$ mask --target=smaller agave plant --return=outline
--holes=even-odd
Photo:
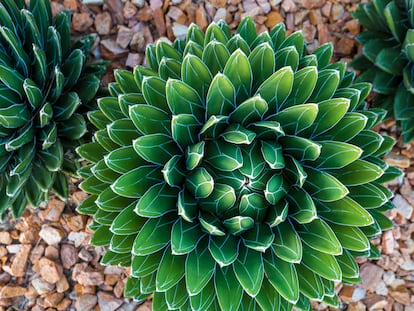
[[[0,0],[0,7],[0,187],[0,216],[4,216],[10,208],[14,217],[19,217],[23,212],[27,204],[37,206],[47,198],[48,191],[52,188],[59,196],[66,197],[68,192],[65,172],[76,172],[74,157],[74,150],[80,143],[79,139],[86,133],[87,125],[84,116],[80,113],[94,97],[100,85],[100,77],[106,69],[106,63],[86,65],[87,57],[93,43],[92,37],[88,37],[71,46],[70,29],[70,13],[64,10],[52,19],[50,2],[46,0],[30,0],[26,6],[25,0]]]
[[[373,0],[372,2],[362,3],[353,15],[366,30],[356,38],[363,45],[362,54],[351,63],[354,68],[362,72],[358,79],[360,81],[368,81],[373,83],[373,90],[377,93],[373,102],[374,106],[382,107],[391,112],[400,125],[403,142],[408,143],[414,139],[414,0]]]
[[[308,56],[301,31],[286,37],[285,25],[279,24],[272,31],[257,35],[254,21],[249,17],[242,20],[234,36],[224,21],[211,24],[205,34],[194,24],[189,27],[187,38],[170,43],[162,40],[148,47],[146,55],[151,68],[139,66],[132,72],[119,70],[115,72],[115,82],[109,86],[111,96],[98,99],[99,110],[89,113],[90,120],[97,128],[93,141],[78,148],[78,153],[91,163],[80,170],[80,175],[85,178],[80,187],[91,195],[77,207],[79,212],[94,215],[92,244],[109,246],[101,263],[131,267],[131,275],[126,283],[125,295],[141,301],[153,293],[153,310],[218,310],[230,311],[311,309],[310,298],[336,306],[338,302],[334,289],[335,282],[354,283],[360,281],[358,266],[353,257],[377,257],[380,253],[368,240],[393,225],[383,212],[393,207],[389,200],[393,194],[382,183],[393,179],[401,173],[380,159],[395,144],[393,139],[371,130],[386,115],[382,109],[363,110],[371,86],[367,83],[353,83],[354,73],[346,71],[344,62],[330,64],[332,44],[323,45]]]

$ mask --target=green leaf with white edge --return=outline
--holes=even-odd
[[[142,86],[143,78],[147,76],[158,76],[158,72],[152,69],[144,66],[138,65],[136,66],[135,66],[133,71],[134,79],[136,84],[141,87]],[[146,57],[151,58],[151,57],[148,53]],[[150,45],[147,46],[150,47]]]
[[[336,257],[338,263],[341,269],[343,277],[350,278],[358,278],[359,276],[359,268],[354,258],[349,251],[345,250],[344,250],[343,254],[339,256]]]
[[[29,122],[14,133],[16,134],[9,138],[11,139],[4,144],[5,150],[11,152],[19,149],[26,144],[33,141],[34,139],[35,131],[32,122]],[[50,128],[51,130],[56,129],[55,127],[51,126]],[[51,134],[56,134],[56,131],[52,131]],[[51,137],[56,139],[56,135],[51,135],[53,136]],[[47,136],[47,132],[41,134],[45,134],[43,136]]]
[[[203,138],[217,138],[228,125],[229,117],[227,116],[217,116],[213,115],[206,121],[200,132],[200,136]]]
[[[311,95],[316,85],[318,74],[317,67],[306,67],[302,69],[295,72],[294,75],[292,90],[285,105],[286,107],[293,106],[306,103],[308,99]]]
[[[154,218],[159,217],[167,213],[175,210],[176,208],[178,189],[171,187],[167,184],[164,181],[153,186],[146,191],[138,201],[135,211],[138,215],[143,217],[150,218]]]
[[[332,69],[326,69],[318,71],[318,78],[313,92],[308,101],[314,102],[318,102],[329,99],[332,97],[338,87],[340,80],[340,76],[339,71]]]
[[[259,121],[261,121],[264,115],[268,109],[268,106],[266,102],[259,94],[255,96],[250,98],[245,101],[238,106],[230,115],[230,122],[240,123],[242,125],[247,126],[252,123]]]
[[[361,157],[364,158],[373,154],[379,149],[384,141],[384,137],[381,135],[371,130],[363,130],[357,134],[355,137],[350,140],[350,143],[355,145],[359,147],[363,150]]]
[[[340,268],[335,258],[335,256],[323,253],[315,250],[316,249],[311,248],[305,244],[302,244],[303,250],[302,264],[306,267],[323,277],[329,280],[336,281],[340,281],[342,277],[342,273]]]
[[[242,235],[245,246],[256,251],[264,253],[270,247],[273,242],[274,238],[274,234],[269,226],[265,224],[258,223],[251,229],[247,231]]]
[[[228,40],[226,35],[224,31],[220,28],[216,22],[212,22],[208,27],[206,30],[204,41],[204,46],[207,46],[208,43],[212,41],[217,41],[222,43],[226,43],[227,39]]]
[[[405,24],[400,21],[404,18],[401,15],[400,10],[395,2],[392,2],[388,3],[384,10],[385,20],[394,37],[397,41],[401,42],[404,40],[404,36],[406,32],[406,29],[404,25]]]
[[[295,304],[299,298],[299,283],[297,273],[294,264],[285,261],[277,257],[274,253],[270,251],[263,255],[264,266],[264,270],[267,278],[272,285],[283,298],[290,302]]]
[[[329,223],[329,225],[334,232],[343,247],[350,250],[359,252],[363,252],[369,250],[370,248],[369,240],[358,227],[351,226],[347,225],[341,225],[334,223]]]
[[[148,76],[144,76],[142,83],[142,93],[147,104],[159,108],[165,112],[169,112],[168,108],[166,94],[166,82],[162,79],[158,77]]]
[[[322,69],[327,66],[330,62],[333,54],[333,44],[329,42],[322,45],[312,52],[312,54],[316,56],[317,58],[318,69]]]
[[[155,297],[157,293],[156,288],[156,271],[152,274],[141,278],[140,288],[140,292],[144,294],[150,294],[155,293],[153,294]],[[162,300],[154,298],[153,296],[154,301],[153,304],[153,310],[165,310],[166,307],[164,307],[165,303],[165,297],[166,296],[162,295]],[[159,308],[162,303],[163,307]]]
[[[188,84],[182,81],[173,79],[168,79],[166,86],[166,90],[168,106],[173,115],[186,114],[191,114],[195,116],[200,122],[204,120],[204,107],[200,96],[195,89]]]
[[[280,310],[280,300],[282,300],[279,294],[280,293],[275,292],[275,287],[269,282],[268,278],[264,278],[261,289],[255,298],[257,303],[258,303],[262,310]]]
[[[174,286],[167,291],[165,293],[165,297],[167,305],[169,309],[178,309],[184,306],[185,304],[188,300],[188,296],[186,292],[186,285],[184,280],[183,279],[180,281]]]
[[[239,235],[244,232],[254,227],[254,219],[248,216],[235,216],[224,220],[223,223],[224,227],[228,230],[229,233],[235,235]]]
[[[170,58],[175,59],[179,61],[181,61],[182,57],[178,51],[166,40],[159,40],[156,44],[156,54],[158,63],[160,63],[163,58]]]
[[[373,183],[363,184],[358,186],[354,186],[348,187],[349,191],[350,191],[349,196],[351,198],[362,206],[366,209],[373,208],[377,208],[381,206],[387,202],[391,198],[383,191],[382,187]],[[383,190],[388,190],[388,187]]]
[[[242,147],[243,163],[243,167],[239,168],[239,172],[245,176],[253,180],[259,177],[265,168],[266,164],[263,160],[263,157],[260,149],[258,143],[254,142],[250,145],[243,148]]]
[[[117,253],[130,253],[132,248],[133,242],[135,238],[135,234],[129,235],[116,235],[114,234],[111,239],[109,247],[109,251],[110,250]],[[95,214],[94,218],[96,222],[97,220],[97,214]],[[109,219],[108,222],[110,222]]]
[[[139,232],[142,227],[145,223],[146,219],[139,216],[134,212],[135,204],[131,204],[131,205],[122,210],[116,217],[113,221],[110,230],[115,234],[120,235],[124,235],[135,234]]]
[[[193,145],[198,142],[198,135],[202,126],[202,125],[194,115],[190,114],[180,114],[172,116],[171,123],[171,127],[172,137],[177,144],[183,149],[187,148],[189,146]]]
[[[139,105],[130,106],[129,110],[129,114],[130,118],[137,129],[144,135],[159,133],[169,135],[171,134],[170,122],[170,118],[168,114],[161,109],[154,106],[146,105]]]
[[[187,177],[185,185],[188,190],[197,198],[205,198],[209,196],[213,192],[214,186],[214,179],[204,167],[201,167],[196,169]]]
[[[132,256],[131,269],[131,275],[134,277],[141,278],[149,275],[156,271],[158,268],[164,253],[164,250],[161,250],[154,253],[148,255],[140,256]]]
[[[234,273],[232,267],[223,267],[225,268],[216,269],[216,272],[214,276],[216,293],[219,304],[222,310],[234,311],[238,311],[240,304],[242,300],[243,293],[243,289],[240,284],[236,278]]]
[[[132,254],[142,256],[151,254],[156,252],[164,248],[170,242],[172,226],[176,219],[173,212],[154,219],[148,219],[147,221],[139,232],[134,242],[134,245],[132,250]],[[168,252],[172,251],[168,248]]]
[[[248,128],[253,130],[257,135],[258,138],[263,138],[261,139],[269,140],[277,138],[284,135],[285,134],[279,122],[273,121],[260,121],[250,124]]]
[[[215,300],[215,292],[214,283],[215,282],[211,281],[197,294],[189,297],[191,308],[191,309],[195,311],[199,311],[210,310],[211,305],[214,309],[214,305],[212,305]]]
[[[95,202],[99,208],[105,211],[115,212],[120,212],[126,208],[131,206],[132,204],[135,208],[136,202],[136,198],[128,198],[120,196],[113,192],[111,188],[107,186],[107,188],[100,193],[99,193],[98,197]]]
[[[288,97],[291,92],[293,85],[293,80],[294,74],[291,67],[283,67],[274,73],[261,84],[257,90],[255,95],[260,95],[267,103],[269,108],[268,110],[268,114],[275,114]]]
[[[302,224],[312,222],[317,216],[317,211],[314,202],[312,198],[304,189],[297,187],[292,187],[289,191],[287,196],[287,200],[289,203],[289,216],[297,222]]]
[[[181,186],[185,179],[186,173],[183,156],[179,155],[175,155],[166,163],[162,170],[163,177],[165,182],[172,187],[175,186]]]
[[[285,166],[285,162],[283,154],[283,149],[281,145],[277,142],[275,141],[270,141],[262,140],[261,143],[261,154],[263,158],[267,164],[271,169],[283,169]]]
[[[348,143],[337,141],[318,141],[318,144],[321,145],[321,153],[319,157],[314,161],[314,167],[324,169],[336,169],[341,168],[351,163],[359,158],[363,152],[362,149],[354,145]]]
[[[202,57],[203,50],[202,45],[200,45],[197,43],[190,40],[189,40],[186,45],[184,50],[183,53],[184,56],[190,55],[195,56],[201,59]]]
[[[275,227],[286,220],[288,214],[288,210],[289,206],[288,202],[284,200],[280,200],[277,204],[269,208],[268,207],[267,215],[265,221],[265,223],[269,225],[271,228]]]
[[[190,223],[180,218],[174,223],[171,233],[171,247],[173,255],[183,255],[192,252],[196,247],[199,242],[204,235],[198,223]]]
[[[206,101],[206,113],[207,119],[214,115],[228,115],[234,110],[236,102],[235,89],[232,83],[227,76],[223,75],[225,74],[217,73],[213,79],[208,90]]]
[[[128,146],[132,144],[133,140],[139,136],[139,133],[132,121],[128,118],[124,118],[115,121],[111,123],[111,124],[107,126],[107,131],[109,136],[112,141],[121,146]]]
[[[236,102],[238,105],[250,97],[251,89],[253,81],[253,76],[249,61],[246,55],[239,49],[231,54],[223,71],[223,73],[232,83],[235,88]]]
[[[236,195],[234,190],[231,186],[223,184],[216,183],[213,191],[205,200],[200,200],[200,208],[206,211],[212,211],[218,215],[222,215],[226,213],[229,209],[233,207],[236,201]]]
[[[146,192],[148,188],[161,181],[162,177],[159,167],[152,165],[147,165],[136,168],[125,174],[121,176],[111,185],[111,189],[117,194],[129,198],[138,198],[142,196]]]
[[[265,199],[263,195],[255,192],[240,194],[242,196],[238,199],[238,203],[239,215],[242,216],[251,217],[257,221],[261,221],[265,216],[266,210],[269,204]]]
[[[122,174],[127,173],[132,170],[140,166],[149,164],[137,154],[132,146],[125,146],[114,150],[107,154],[106,153],[103,155],[106,165],[114,171]],[[84,145],[78,148],[78,153],[81,148],[86,145]],[[92,162],[97,162],[96,160]],[[99,158],[96,159],[99,161]]]
[[[180,279],[184,277],[185,261],[186,256],[180,256],[171,254],[171,250],[168,246],[164,252],[164,254],[161,260],[157,273],[156,281],[156,285],[157,291],[165,291],[173,287]]]
[[[216,263],[210,253],[208,249],[208,245],[207,240],[203,240],[192,252],[188,254],[185,264],[185,278],[186,282],[187,290],[190,296],[199,294],[212,278],[216,270]]]
[[[306,167],[305,170],[308,175],[304,184],[305,190],[314,198],[323,201],[335,201],[345,197],[349,192],[349,191],[339,180],[329,173],[317,170],[310,167]]]
[[[242,167],[243,163],[243,158],[241,150],[239,146],[232,144],[219,140],[213,140],[215,141],[210,141],[206,144],[206,148],[205,161],[215,168],[224,171],[233,171],[238,169]]]
[[[306,103],[308,104],[295,105],[282,110],[271,116],[270,120],[274,121],[278,121],[282,127],[284,132],[288,134],[294,135],[299,133],[309,127],[313,124],[318,114],[319,108],[318,104],[314,104]]]
[[[230,53],[234,53],[235,51],[239,49],[244,53],[247,55],[250,54],[250,50],[249,46],[245,40],[238,34],[234,34],[227,42],[226,46],[228,49]]]
[[[213,77],[208,68],[199,57],[189,54],[184,57],[181,69],[181,73],[182,81],[194,89],[198,94],[200,98],[205,98],[209,87]]]
[[[226,266],[230,265],[236,260],[239,253],[239,239],[232,235],[228,234],[224,236],[210,236],[210,241],[208,247],[211,254],[214,259],[219,265],[222,268]]]
[[[323,202],[319,201],[315,202],[318,210],[318,215],[327,220],[334,223],[339,224],[351,226],[367,226],[373,223],[374,221],[371,215],[360,205],[349,197],[344,197],[344,198],[331,202]]]
[[[249,16],[248,16],[244,19],[243,19],[237,28],[236,33],[240,35],[249,45],[250,46],[253,42],[257,35],[256,34],[256,27],[253,18]]]
[[[303,242],[312,248],[324,253],[334,255],[338,255],[342,254],[342,248],[340,242],[333,231],[326,222],[321,219],[314,219],[312,222],[304,224],[296,224],[295,227],[297,231]]]
[[[111,183],[116,180],[119,176],[120,175],[109,168],[108,168],[103,159],[102,159],[96,163],[91,169],[91,171],[95,176],[96,177],[103,182],[107,183]],[[46,151],[52,148],[56,145],[56,144],[51,147],[46,150]]]
[[[27,78],[24,81],[23,87],[30,106],[35,109],[39,107],[43,101],[44,97],[42,92],[35,82]],[[14,96],[14,93],[12,93],[12,96]],[[16,97],[16,101],[18,100]],[[58,103],[55,104],[58,105]]]
[[[254,250],[245,247],[241,247],[238,258],[233,265],[233,269],[236,277],[246,292],[248,294],[252,297],[256,296],[260,290],[264,276],[263,259],[262,254]]]
[[[188,170],[192,170],[198,166],[201,162],[204,156],[204,153],[205,141],[201,141],[191,146],[188,146],[185,153],[186,163],[186,167]]]
[[[309,139],[298,136],[293,136],[287,135],[280,138],[279,141],[283,148],[283,152],[290,155],[300,162],[305,161],[312,161],[316,160],[319,156],[321,151],[321,146]]]
[[[181,62],[177,60],[170,58],[163,58],[159,64],[159,74],[162,79],[167,80],[171,78],[172,79],[180,79],[181,69]]]
[[[288,262],[295,263],[299,263],[302,258],[302,244],[300,239],[296,231],[292,225],[287,221],[281,223],[277,226],[273,228],[275,234],[275,238],[272,247],[273,252],[280,258]]]
[[[22,126],[27,123],[30,119],[30,114],[29,110],[26,105],[22,104],[14,104],[7,107],[0,108],[0,125],[4,127],[13,129],[18,128]]]
[[[335,176],[345,185],[350,186],[354,186],[363,184],[368,183],[374,181],[382,176],[384,172],[380,167],[370,162],[363,160],[359,159],[342,168],[331,172]]]
[[[354,112],[347,112],[343,117],[338,123],[329,130],[318,136],[318,140],[325,140],[342,141],[346,142],[353,138],[365,128],[367,121],[367,117],[360,113]]]
[[[264,194],[266,199],[270,204],[274,205],[278,202],[285,196],[288,191],[287,186],[284,179],[282,174],[276,173],[267,181],[265,191],[264,189]]]
[[[254,140],[256,136],[256,133],[245,128],[239,124],[230,124],[229,126],[222,134],[223,139],[229,143],[234,144],[247,144],[247,145],[251,144]]]
[[[269,43],[266,42],[261,44],[254,48],[254,49],[249,56],[248,59],[249,60],[253,76],[252,90],[255,90],[268,78],[273,74],[275,67],[275,61],[274,52],[272,48]]]
[[[223,236],[226,234],[220,219],[216,216],[208,212],[203,212],[205,211],[200,210],[198,218],[203,231],[207,232],[210,236]]]
[[[225,45],[226,42],[222,43],[217,41],[210,41],[204,48],[202,56],[202,59],[209,69],[212,75],[215,76],[218,72],[222,72],[230,55],[228,50]]]
[[[193,23],[191,23],[188,28],[188,39],[193,41],[199,44],[200,45],[204,45],[204,34],[197,24]]]
[[[148,135],[142,136],[133,141],[133,145],[134,149],[138,154],[142,158],[148,162],[160,165],[165,165],[171,157],[175,155],[180,153],[178,146],[170,136],[163,134],[152,134]]]
[[[301,264],[297,264],[296,267],[299,283],[299,287],[301,294],[310,299],[321,300],[324,295],[324,289],[321,277],[317,274],[312,271]]]
[[[185,221],[189,222],[193,222],[196,217],[198,213],[198,201],[184,189],[182,189],[178,195],[177,207],[178,211],[178,215],[180,215]]]

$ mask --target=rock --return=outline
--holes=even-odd
[[[158,7],[154,10],[153,8],[153,20],[154,24],[156,27],[160,36],[164,36],[166,32],[166,27],[165,23],[164,14],[161,8],[162,7]]]
[[[60,253],[60,257],[62,264],[65,269],[67,269],[74,265],[77,261],[78,260],[78,256],[76,248],[73,245],[69,244],[64,244],[61,246]]]
[[[98,34],[103,35],[108,35],[110,32],[113,26],[112,22],[112,18],[110,14],[108,12],[104,12],[96,15],[95,20],[95,28]]]
[[[10,281],[11,277],[9,273],[5,272],[1,272],[3,273],[0,273],[0,286],[2,286],[6,284]]]
[[[366,307],[365,306],[362,302],[358,301],[359,302],[353,302],[348,305],[347,311],[366,311]]]
[[[0,244],[4,244],[8,245],[12,243],[12,239],[9,232],[5,231],[1,231],[0,234]]]
[[[385,271],[383,275],[383,279],[386,284],[386,285],[390,285],[394,282],[395,278],[395,273],[393,271],[387,270],[389,271]]]
[[[102,272],[92,271],[82,271],[77,275],[76,280],[79,284],[87,286],[98,286],[103,284],[104,282],[104,275]]]
[[[124,290],[125,286],[125,280],[119,280],[116,284],[113,291],[115,295],[117,298],[121,298],[123,295]]]
[[[343,6],[339,4],[335,3],[336,4],[333,4],[331,11],[331,15],[333,20],[336,21],[340,19],[344,16],[345,10]]]
[[[82,3],[86,5],[102,5],[104,2],[104,0],[82,0]]]
[[[387,299],[384,297],[379,295],[373,294],[368,296],[366,297],[368,298],[364,299],[364,302],[368,310],[380,310],[384,307],[385,307],[387,303]]]
[[[130,19],[136,15],[138,11],[136,6],[129,1],[126,1],[123,8],[123,15],[125,19]]]
[[[79,311],[92,310],[95,306],[97,304],[97,300],[98,300],[97,296],[89,294],[78,296],[75,303],[75,309]]]
[[[47,209],[42,212],[42,215],[45,220],[48,220],[54,222],[58,222],[65,207],[65,203],[63,201],[53,198],[49,200],[49,201]]]
[[[400,189],[400,194],[411,204],[409,205],[414,205],[414,189],[411,185],[406,179]]]
[[[54,18],[58,14],[66,8],[63,5],[63,4],[56,2],[52,1],[51,4],[52,15]]]
[[[338,54],[345,55],[351,55],[355,47],[355,41],[346,37],[343,37],[337,42],[336,46],[336,50]]]
[[[360,268],[360,274],[362,282],[358,285],[360,287],[364,289],[370,289],[374,287],[377,282],[378,284],[379,280],[381,280],[383,273],[383,269],[371,263],[368,262],[363,264]]]
[[[413,207],[399,194],[396,194],[392,202],[393,202],[394,205],[397,212],[407,219],[410,219],[413,211]]]
[[[355,36],[359,34],[360,32],[360,25],[358,21],[359,20],[354,19],[353,20],[347,21],[345,24],[344,29],[350,30],[349,31],[350,33]]]
[[[78,4],[76,0],[64,0],[63,3],[64,7],[72,11],[77,11],[78,8]]]
[[[121,47],[112,39],[103,39],[105,40],[101,40],[100,44],[103,49],[101,50],[103,58],[113,60],[118,59],[124,57],[128,54],[128,50]],[[80,232],[84,234],[86,233],[82,232]],[[73,233],[75,232],[70,232]]]
[[[355,289],[355,287],[353,286],[343,286],[339,294],[340,297],[342,301],[347,302],[352,302],[353,300],[353,293]]]
[[[64,234],[60,229],[47,225],[43,225],[41,231],[40,229],[39,236],[49,245],[55,245],[59,244],[62,239],[64,235]]]
[[[314,41],[316,34],[316,27],[310,24],[304,24],[302,28],[302,32],[305,39],[306,43],[311,43]]]
[[[45,247],[42,245],[36,245],[32,250],[30,255],[30,259],[31,263],[36,264],[34,263],[38,262],[43,255],[45,250]]]
[[[401,266],[402,269],[408,271],[414,271],[414,261],[412,260],[407,260],[409,261],[405,261]]]
[[[84,32],[88,30],[93,24],[94,22],[93,20],[88,13],[74,13],[72,19],[72,29],[78,32]]]
[[[130,43],[132,38],[134,34],[132,29],[129,28],[124,26],[120,26],[118,32],[116,40],[117,45],[118,45],[122,48],[126,49]]]
[[[301,10],[295,14],[294,20],[295,26],[297,26],[303,22],[307,16],[308,16],[309,12],[308,10]]]
[[[187,36],[188,28],[186,25],[183,25],[175,23],[173,27],[172,28],[173,33],[176,38],[183,38],[183,39]]]
[[[286,12],[293,13],[297,11],[297,7],[294,0],[283,0],[281,5],[282,9]]]
[[[22,244],[9,244],[11,245],[7,245],[6,248],[8,252],[8,253],[13,254],[17,254],[23,246]]]
[[[182,24],[186,23],[187,19],[187,17],[183,11],[180,8],[176,7],[170,7],[167,14],[170,18],[180,24]]]
[[[72,300],[69,298],[64,298],[56,307],[56,308],[58,311],[62,311],[71,310]]]
[[[323,21],[322,16],[320,10],[310,10],[309,13],[309,20],[312,25],[317,26],[319,24],[323,23]]]
[[[86,262],[88,262],[92,261],[93,257],[85,248],[82,248],[80,252],[78,253],[78,257],[82,260]]]
[[[145,3],[145,0],[131,0],[131,3],[138,7],[139,8],[140,8],[144,7]]]
[[[204,8],[203,5],[201,5],[197,8],[196,13],[196,24],[204,31],[207,27],[209,23],[208,22],[206,13]]]
[[[58,247],[54,246],[47,246],[44,253],[45,257],[46,257],[54,261],[58,261],[59,259],[59,251]]]
[[[394,250],[394,239],[392,230],[387,230],[389,231],[385,231],[382,236],[382,250],[384,254],[392,254]]]
[[[44,305],[46,308],[50,307],[54,307],[58,305],[63,299],[64,298],[64,294],[63,293],[59,293],[55,292],[57,293],[50,293],[44,296]]]
[[[384,281],[382,280],[380,280],[375,286],[373,291],[379,295],[386,296],[388,295],[388,289]]]
[[[318,36],[319,42],[321,45],[328,42],[333,42],[334,40],[326,24],[318,24],[317,26],[318,32]]]
[[[398,154],[394,152],[392,152],[390,153],[384,157],[384,159],[387,164],[401,168],[406,168],[410,167],[410,159],[407,157],[401,154]]]
[[[356,286],[353,292],[352,299],[354,301],[358,301],[364,299],[366,296],[366,290],[362,288]]]
[[[31,245],[23,245],[22,246],[17,254],[11,264],[11,271],[13,276],[18,277],[23,277],[25,274],[26,270],[26,266],[32,246],[31,248]]]
[[[217,22],[221,20],[227,21],[228,20],[227,16],[228,16],[227,10],[224,8],[219,8],[214,16],[213,21]]]
[[[26,293],[27,289],[25,287],[19,286],[10,285],[6,285],[2,287],[0,291],[0,297],[1,299],[18,297],[18,296],[22,296]]]
[[[43,279],[47,282],[54,284],[58,282],[61,278],[62,277],[63,271],[62,267],[53,261],[45,257],[42,257],[39,261],[40,270],[40,274]]]
[[[31,281],[31,285],[35,288],[36,292],[40,295],[53,291],[53,290],[55,287],[55,285],[47,282],[43,280],[40,278],[36,278]]]
[[[84,243],[87,243],[87,240],[89,240],[90,236],[91,235],[85,232],[70,232],[68,236],[68,240],[72,242],[73,242],[75,247],[78,247]]]
[[[142,54],[136,53],[129,53],[125,64],[126,67],[133,68],[136,66],[141,64],[143,59],[143,58]]]
[[[119,299],[114,296],[113,294],[107,292],[99,291],[97,295],[98,299],[98,303],[101,311],[114,311],[118,309],[122,304],[123,303],[123,299]]]
[[[65,275],[62,275],[61,279],[56,283],[56,290],[58,293],[62,293],[68,290],[70,286],[67,279]]]
[[[317,8],[321,7],[325,4],[326,0],[301,0],[301,3],[304,8],[309,9]]]
[[[265,23],[266,26],[270,29],[277,24],[283,21],[283,17],[281,16],[279,12],[273,11],[267,15],[267,19]]]

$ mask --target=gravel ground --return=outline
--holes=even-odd
[[[335,46],[335,59],[350,60],[360,49],[353,38],[360,32],[360,25],[349,16],[360,0],[255,0],[212,0],[208,1],[186,0],[104,0],[60,0],[52,2],[54,14],[66,7],[73,12],[72,28],[74,37],[92,33],[97,35],[96,47],[93,51],[94,58],[111,60],[111,67],[104,79],[104,84],[112,80],[111,70],[115,68],[131,68],[136,65],[145,63],[144,53],[146,44],[154,41],[162,35],[172,39],[184,35],[189,24],[194,21],[204,30],[211,21],[225,19],[234,30],[243,16],[252,14],[260,31],[267,30],[277,23],[284,21],[289,32],[302,29],[310,52],[325,42],[333,42]],[[100,310],[104,311],[119,310],[151,310],[150,300],[139,306],[123,297],[122,293],[128,270],[116,267],[103,267],[98,263],[105,249],[87,245],[92,233],[87,229],[90,219],[75,213],[76,206],[86,195],[77,189],[78,180],[72,180],[71,196],[66,202],[53,198],[38,210],[28,210],[21,219],[0,224],[0,310]],[[388,186],[396,193],[394,200],[396,208],[388,214],[395,223],[395,228],[385,233],[374,241],[384,254],[379,261],[360,260],[362,283],[354,287],[338,285],[337,289],[342,301],[341,310],[361,310],[414,311],[414,210],[414,144],[402,145],[400,139],[393,151],[387,158],[388,162],[401,168],[406,172],[404,177]],[[393,122],[389,121],[377,128],[381,132],[386,132],[398,138]],[[330,310],[325,304],[314,304],[314,310]]]

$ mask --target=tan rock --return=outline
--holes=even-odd
[[[346,37],[343,37],[338,41],[336,45],[336,52],[342,55],[350,55],[353,51],[355,47],[355,41]]]
[[[114,311],[118,309],[122,304],[123,303],[123,299],[116,298],[113,294],[107,292],[99,291],[97,295],[98,299],[98,303],[100,307],[101,311]]]
[[[45,249],[46,248],[42,245],[36,245],[32,250],[30,256],[30,262],[34,264],[39,261],[39,259],[43,256]]]
[[[340,19],[344,16],[345,10],[342,4],[334,3],[331,10],[331,16],[334,21],[336,21]]]
[[[183,11],[178,7],[173,6],[171,7],[170,7],[167,13],[167,17],[168,16],[172,19],[178,23],[182,24],[186,23],[187,19],[187,17]]]
[[[51,4],[52,15],[54,18],[58,14],[66,8],[63,5],[63,4],[56,2],[52,1]]]
[[[362,282],[358,285],[360,287],[364,289],[372,289],[376,284],[382,277],[384,270],[379,267],[371,263],[368,262],[363,264],[360,268],[360,274]]]
[[[410,167],[410,159],[406,156],[393,152],[390,153],[384,157],[384,159],[387,164],[401,168],[406,168]]]
[[[10,233],[7,231],[1,231],[0,234],[0,242],[1,244],[5,244],[8,245],[12,243],[12,239]]]
[[[100,44],[102,48],[101,51],[103,58],[113,60],[121,58],[127,55],[128,54],[128,50],[120,47],[113,39],[103,39],[105,40],[101,40]]]
[[[132,29],[128,28],[129,27],[120,26],[118,30],[118,32],[116,40],[117,45],[118,45],[122,48],[127,48],[134,34]]]
[[[354,286],[343,286],[343,287],[340,292],[339,295],[342,300],[342,301],[347,302],[352,302],[353,300],[353,295],[355,288]]]
[[[79,284],[89,286],[98,286],[103,284],[104,282],[104,275],[102,272],[94,271],[81,271],[77,277],[76,276],[76,280]]]
[[[69,298],[64,298],[56,307],[57,310],[60,311],[70,310],[70,308],[72,304],[72,300]]]
[[[410,205],[400,194],[396,194],[392,202],[395,206],[395,210],[406,219],[410,219],[413,212],[413,206]]]
[[[77,261],[78,260],[78,256],[76,248],[73,245],[69,244],[64,244],[61,246],[60,253],[60,257],[62,264],[65,269],[67,269],[74,265]]]
[[[62,275],[61,279],[56,283],[56,290],[58,293],[62,293],[68,290],[70,286],[68,281],[65,275]]]
[[[57,228],[53,227],[49,225],[43,225],[41,231],[40,229],[39,236],[49,245],[55,245],[59,244],[62,239],[64,235],[63,231]]]
[[[103,12],[96,15],[94,23],[95,23],[95,28],[99,35],[108,35],[110,32],[113,26],[112,19],[111,15],[107,12]]]
[[[394,244],[395,242],[392,229],[387,231],[385,231],[382,236],[382,250],[384,254],[392,254],[394,250]]]
[[[318,35],[319,43],[322,44],[329,42],[333,42],[334,40],[334,39],[331,35],[331,33],[328,28],[326,24],[318,24],[317,27],[318,31]]]
[[[200,5],[196,11],[196,24],[204,31],[207,27],[209,23],[208,24],[207,16],[206,12],[203,6],[204,5]]]
[[[347,311],[366,311],[366,308],[364,304],[360,301],[356,302],[353,302],[348,305]]]
[[[126,67],[133,68],[138,65],[142,64],[143,57],[142,54],[136,53],[128,53],[128,56],[125,65]]]
[[[97,303],[98,298],[94,295],[93,295],[88,294],[77,297],[75,304],[75,309],[78,311],[92,310],[95,306]]]
[[[58,282],[61,278],[63,273],[63,271],[62,267],[55,262],[45,257],[42,257],[39,261],[40,270],[40,274],[43,279],[47,282],[54,284]]]
[[[348,30],[349,30],[350,33],[355,36],[359,34],[360,32],[360,25],[357,19],[353,20],[355,19],[348,21],[345,24],[344,28]]]
[[[25,294],[27,290],[25,287],[12,285],[6,285],[2,287],[0,291],[0,298],[3,299],[8,298],[12,298],[25,295]]]
[[[26,245],[22,245],[22,246],[17,254],[11,264],[11,271],[13,276],[18,277],[22,277],[25,275],[27,262],[29,258],[29,256],[31,249],[31,245],[25,244]]]
[[[323,23],[323,21],[322,16],[320,10],[310,10],[309,13],[309,20],[312,25],[317,26],[319,24]]]
[[[36,244],[38,240],[39,236],[39,229],[41,228],[34,227],[36,228],[31,228],[20,233],[19,238],[19,242],[22,244]]]
[[[7,284],[10,280],[11,278],[10,274],[6,272],[2,272],[1,274],[0,272],[0,286]]]
[[[84,32],[88,30],[93,24],[94,22],[93,20],[88,13],[74,13],[72,19],[72,29],[78,32]]]
[[[387,302],[387,301],[386,297],[374,294],[370,295],[368,295],[367,298],[364,299],[364,303],[365,303],[367,309],[370,311],[381,309],[386,306]]]
[[[123,295],[124,290],[125,286],[125,280],[119,280],[116,284],[113,290],[114,294],[117,298],[121,298]]]
[[[410,294],[407,288],[403,285],[402,286],[398,286],[398,287],[394,289],[389,291],[390,296],[396,301],[402,304],[406,305],[410,305],[411,300],[410,298]]]
[[[56,292],[57,293],[50,293],[44,296],[44,305],[46,308],[50,307],[54,307],[58,305],[63,299],[65,294]]]
[[[45,250],[45,257],[46,257],[54,261],[58,261],[59,259],[59,248],[55,246],[50,246],[52,245],[48,246],[47,246]]]
[[[166,27],[165,23],[164,14],[160,6],[155,9],[153,9],[153,19],[154,25],[155,25],[160,36],[161,36],[165,35],[166,31]]]
[[[64,0],[63,3],[64,7],[71,10],[72,11],[76,11],[78,8],[78,4],[76,0]]]
[[[138,11],[137,7],[129,1],[126,1],[123,8],[123,15],[125,19],[130,19],[136,15]]]
[[[270,29],[277,24],[283,21],[283,17],[281,16],[279,12],[273,11],[267,15],[267,19],[265,23],[266,26]]]
[[[293,13],[297,11],[297,7],[294,0],[283,0],[281,5],[282,9],[286,12]]]
[[[31,281],[32,286],[35,288],[36,292],[40,295],[53,291],[55,287],[55,285],[47,282],[43,280],[40,278],[36,278]]]
[[[302,27],[302,32],[305,39],[306,43],[311,43],[315,40],[316,32],[316,27],[310,24],[304,24]]]
[[[63,211],[65,207],[65,203],[63,201],[53,198],[49,200],[49,201],[47,209],[42,212],[42,215],[44,219],[55,222],[58,222]]]

